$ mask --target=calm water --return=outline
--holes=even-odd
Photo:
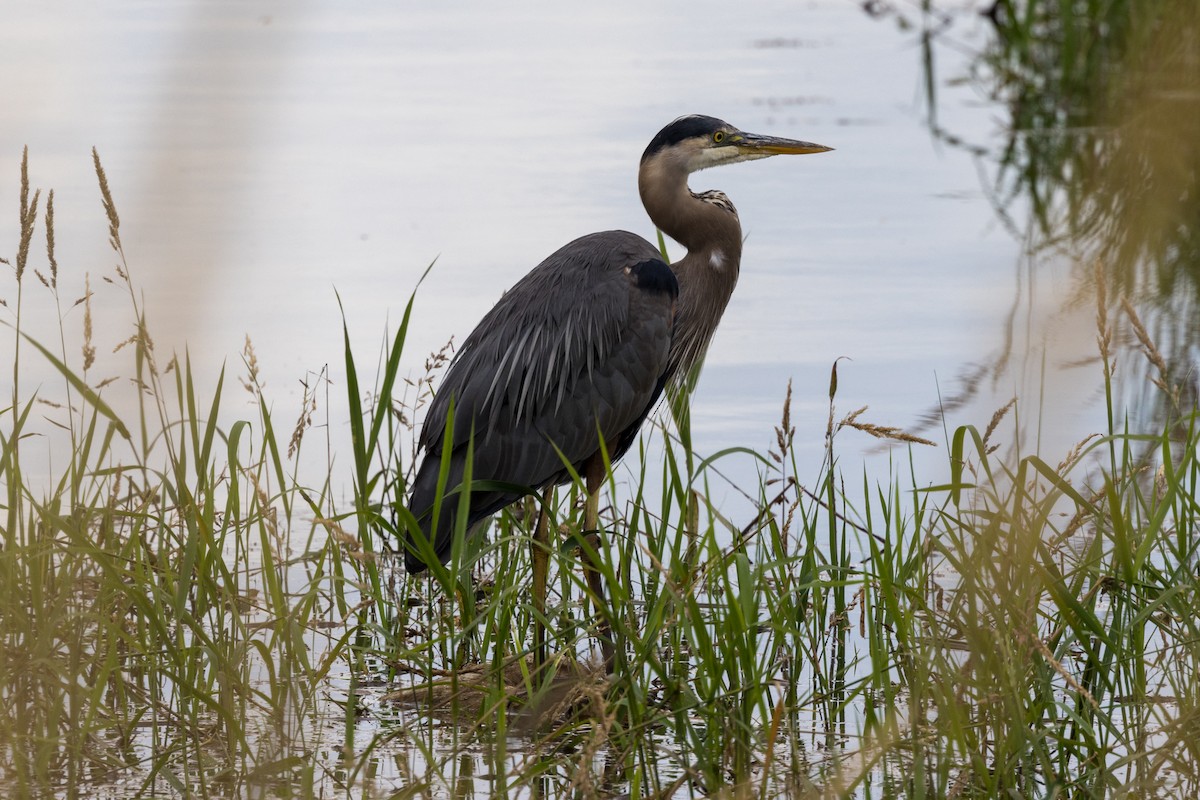
[[[359,3],[349,10],[331,4],[242,2],[21,5],[7,10],[0,34],[0,194],[0,254],[16,251],[20,148],[30,146],[33,184],[55,192],[60,282],[68,306],[92,275],[101,376],[118,370],[108,350],[133,332],[125,289],[103,282],[114,266],[89,151],[99,148],[121,213],[123,242],[160,352],[188,347],[196,374],[211,387],[222,362],[238,374],[244,338],[251,337],[277,416],[290,421],[299,410],[302,379],[328,364],[332,378],[331,437],[340,466],[350,462],[336,290],[342,298],[363,364],[373,364],[377,347],[431,261],[438,262],[420,289],[405,364],[419,373],[425,354],[465,335],[505,289],[558,246],[589,231],[618,227],[654,236],[636,195],[635,170],[643,146],[660,127],[681,113],[710,113],[752,131],[802,138],[835,147],[833,154],[739,165],[696,175],[693,189],[722,188],[738,206],[747,235],[742,278],[718,333],[694,404],[697,449],[707,454],[735,444],[764,449],[772,442],[787,382],[794,381],[793,419],[802,462],[820,465],[830,365],[840,357],[839,413],[869,404],[872,423],[909,426],[953,391],[958,375],[1015,343],[1013,365],[950,421],[986,425],[994,409],[1019,392],[1044,416],[1043,442],[1052,457],[1086,431],[1094,382],[1060,366],[1092,351],[1088,309],[1059,310],[1070,284],[1060,271],[1039,269],[1040,294],[1030,294],[1021,241],[1000,224],[986,192],[994,169],[989,159],[939,145],[929,134],[918,33],[870,18],[850,0],[755,3],[751,14],[717,2],[615,3],[568,9],[549,3],[497,12],[490,4]],[[1000,115],[962,78],[985,25],[966,14],[937,48],[939,125],[978,144],[996,147]],[[58,336],[48,292],[28,281],[23,325],[50,342]],[[876,441],[850,431],[841,439],[842,465],[852,474]],[[932,484],[947,456],[941,449],[918,455]],[[65,334],[72,353],[81,337],[82,314],[68,311]],[[0,361],[9,362],[13,338],[0,335]],[[16,291],[8,277],[0,293],[11,305]],[[226,410],[238,414],[236,388]],[[1015,308],[1017,334],[1005,327]]]
[[[819,463],[830,364],[841,355],[839,412],[870,404],[870,421],[904,426],[935,405],[965,367],[1001,347],[1005,318],[1015,300],[1020,244],[998,223],[986,196],[989,162],[935,143],[928,132],[918,33],[874,20],[846,0],[811,0],[801,3],[758,3],[753,14],[732,14],[720,3],[611,4],[567,13],[552,4],[498,13],[486,5],[361,3],[350,10],[315,3],[75,4],[68,10],[23,4],[1,31],[0,186],[15,213],[21,146],[30,145],[33,185],[54,189],[64,296],[82,295],[84,271],[93,275],[100,356],[131,332],[127,295],[97,278],[113,272],[89,151],[100,149],[122,217],[124,244],[160,350],[188,346],[199,375],[212,382],[222,361],[238,372],[244,337],[250,335],[278,414],[298,412],[301,378],[329,363],[338,399],[342,393],[339,291],[366,364],[430,261],[438,262],[419,292],[407,361],[412,368],[453,335],[460,341],[503,290],[558,246],[588,231],[619,227],[654,236],[636,195],[635,166],[649,136],[680,113],[716,114],[745,129],[803,138],[836,147],[836,153],[739,165],[693,176],[693,189],[722,188],[737,203],[748,238],[740,283],[713,346],[696,404],[699,449],[768,445],[788,379],[795,380],[797,439]],[[997,116],[972,88],[956,85],[985,23],[966,18],[955,27],[953,46],[939,46],[939,123],[976,142],[991,143]],[[16,213],[0,219],[4,251],[16,250]],[[340,403],[330,410],[335,447],[344,440],[346,412]],[[984,425],[995,406],[988,399],[965,418]],[[844,436],[847,454],[873,443]],[[68,318],[67,340],[78,339],[77,311]],[[1008,378],[994,396],[1006,399],[1015,389]]]

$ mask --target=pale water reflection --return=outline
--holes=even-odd
[[[794,379],[800,441],[820,448],[829,365],[843,355],[840,408],[870,405],[873,421],[905,426],[931,405],[963,366],[994,348],[1010,303],[1019,244],[997,223],[983,193],[975,157],[933,143],[927,131],[917,38],[871,20],[851,1],[815,0],[803,3],[758,3],[754,13],[732,14],[721,3],[615,4],[566,12],[549,4],[521,11],[433,4],[288,5],[264,3],[75,5],[70,12],[24,5],[0,36],[7,80],[0,92],[8,122],[0,131],[4,182],[15,196],[20,147],[30,144],[34,185],[54,189],[66,295],[81,294],[84,271],[94,276],[101,356],[129,333],[124,293],[97,280],[112,268],[88,150],[95,144],[104,160],[123,220],[123,240],[160,349],[188,346],[199,376],[213,375],[223,360],[236,370],[245,335],[252,339],[270,394],[290,416],[306,373],[329,363],[340,395],[340,322],[333,290],[339,292],[366,362],[430,261],[438,262],[420,290],[408,350],[412,369],[451,336],[462,338],[505,288],[561,244],[592,229],[623,228],[653,237],[635,190],[636,161],[652,132],[682,112],[715,114],[747,129],[821,141],[837,149],[824,158],[748,165],[693,177],[693,188],[721,187],[736,202],[747,236],[742,278],[712,349],[696,408],[698,449],[709,452],[733,444],[766,447],[789,379]],[[938,111],[941,124],[988,140],[996,118],[970,89],[943,87]],[[940,73],[954,78],[966,69],[962,49],[943,48]],[[330,412],[335,443],[345,439],[345,411]],[[955,34],[971,36],[982,23],[966,23]],[[13,213],[0,222],[12,243]]]
[[[953,421],[983,424],[1012,394],[1050,398],[1042,443],[1052,458],[1095,426],[1077,417],[1096,385],[1059,366],[1071,358],[1024,359],[1052,340],[1066,352],[1091,353],[1091,312],[1085,305],[1061,311],[1070,275],[1021,262],[1022,242],[999,222],[984,189],[990,182],[988,158],[939,144],[928,132],[918,36],[871,20],[850,0],[755,3],[751,14],[711,1],[496,10],[487,4],[413,4],[127,3],[11,8],[1,34],[0,191],[16,197],[21,146],[30,145],[33,184],[55,190],[60,282],[68,299],[83,294],[83,273],[92,275],[102,378],[109,349],[131,334],[125,289],[102,282],[114,270],[89,152],[99,148],[121,212],[125,249],[160,351],[188,348],[199,380],[213,383],[221,362],[237,373],[244,340],[249,335],[278,417],[291,421],[300,408],[300,381],[329,364],[331,445],[340,469],[350,463],[337,290],[366,365],[430,262],[438,262],[421,286],[409,339],[407,368],[419,373],[425,354],[467,333],[503,291],[561,243],[596,229],[623,228],[653,237],[635,191],[636,160],[653,132],[682,112],[713,113],[749,130],[820,141],[837,149],[826,157],[745,165],[694,177],[693,188],[721,187],[735,201],[747,235],[742,279],[715,340],[694,406],[696,448],[705,455],[730,446],[769,447],[789,379],[800,462],[816,472],[821,463],[830,365],[841,356],[839,410],[869,405],[871,422],[904,426],[920,418],[969,366],[1016,341],[1014,366]],[[939,47],[939,125],[986,144],[997,133],[997,112],[961,78],[985,23],[965,16],[953,47]],[[387,727],[414,728],[433,748],[443,733],[440,721],[379,704],[369,690],[362,699],[369,713],[349,744],[361,752]],[[426,766],[418,749],[398,749],[347,780],[389,791]],[[851,478],[876,441],[845,436],[839,452]],[[313,730],[307,746],[335,766],[342,730]],[[16,213],[0,217],[0,251],[15,250]],[[479,765],[466,759],[462,781],[483,795],[496,785],[468,774]],[[58,339],[53,318],[22,321],[46,340]],[[347,675],[322,701],[341,703],[354,684]],[[536,757],[513,738],[510,769]],[[67,313],[67,341],[80,340],[81,312]],[[943,448],[918,455],[926,465],[945,465]],[[25,287],[27,308],[42,288],[30,280]],[[940,480],[937,466],[920,472],[929,483]],[[734,504],[738,492],[714,484]],[[332,646],[314,636],[314,653]],[[1016,307],[1020,332],[1007,326]],[[0,336],[1,359],[13,339]]]

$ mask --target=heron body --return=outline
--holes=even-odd
[[[425,454],[412,485],[409,505],[431,547],[420,547],[409,531],[405,566],[413,575],[427,568],[430,554],[444,563],[450,555],[459,497],[447,494],[463,483],[469,459],[472,481],[494,481],[537,490],[567,482],[571,469],[582,475],[606,453],[614,461],[626,452],[669,381],[681,378],[702,359],[738,279],[743,238],[737,212],[725,194],[714,191],[695,193],[688,188],[688,174],[707,167],[787,153],[815,153],[831,149],[809,143],[745,133],[719,119],[697,115],[678,118],[655,136],[641,157],[638,192],[653,223],[688,250],[683,259],[668,266],[652,243],[626,231],[606,231],[577,238],[547,258],[506,293],[463,343],[439,387],[426,418],[419,442]],[[468,528],[519,498],[524,492],[484,488],[470,493],[466,524]],[[438,486],[444,458],[450,469],[446,480]],[[441,493],[443,498],[435,525],[432,513]]]
[[[609,231],[578,238],[545,260],[509,291],[465,340],[440,386],[423,427],[420,443],[426,454],[413,484],[411,509],[430,509],[436,496],[446,423],[454,411],[448,489],[463,481],[470,443],[473,480],[501,481],[535,489],[568,481],[567,462],[578,471],[600,448],[600,434],[614,459],[625,453],[662,390],[666,377],[678,283],[674,274],[648,242],[624,231]],[[473,492],[468,527],[521,497],[508,491]],[[457,497],[445,502],[432,544],[443,563],[449,555]],[[423,570],[426,564],[411,547],[405,555],[410,574]],[[613,257],[621,259],[622,268],[613,269]]]

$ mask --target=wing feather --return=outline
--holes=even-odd
[[[669,273],[652,244],[628,232],[610,231],[579,238],[550,256],[506,293],[465,340],[432,401],[419,441],[426,455],[414,481],[410,505],[420,520],[435,502],[437,472],[451,406],[455,414],[449,487],[462,482],[468,441],[474,432],[473,476],[477,480],[497,480],[537,489],[565,480],[564,458],[577,468],[599,449],[601,435],[615,458],[620,455],[661,391],[668,362],[675,295],[640,288],[631,269],[650,260]],[[477,492],[472,495],[469,525],[513,501],[518,495]],[[431,532],[439,557],[448,557],[453,516],[444,509],[436,532]],[[424,565],[410,553],[408,569],[418,572]]]

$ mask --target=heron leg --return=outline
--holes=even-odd
[[[604,481],[605,473],[604,460],[598,452],[587,464],[585,477],[588,496],[585,507],[584,532],[589,549],[585,554],[585,572],[588,584],[592,594],[598,621],[597,632],[606,672],[611,673],[614,665],[615,653],[611,627],[605,613],[606,594],[598,562],[601,543],[599,532],[599,493]]]
[[[550,509],[554,488],[549,486],[543,494],[542,504],[531,545],[533,578],[534,636],[534,672],[539,674],[547,661],[545,618],[548,570]]]

